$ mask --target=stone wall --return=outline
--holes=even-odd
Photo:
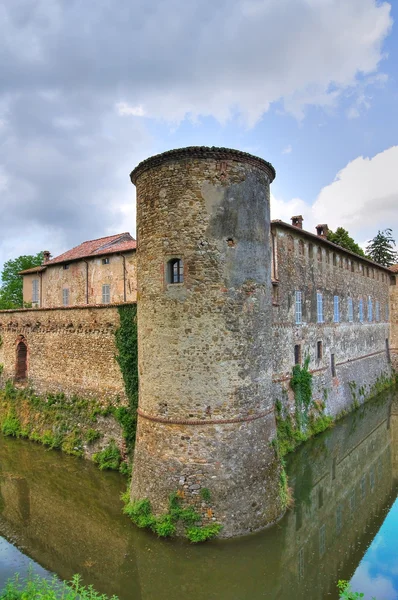
[[[275,435],[272,394],[271,320],[269,185],[274,176],[273,168],[266,162],[242,153],[220,149],[187,149],[161,155],[141,164],[131,177],[137,186],[138,266],[138,330],[140,387],[139,416],[132,485],[132,500],[148,497],[157,515],[166,510],[169,494],[178,490],[185,502],[199,508],[203,523],[216,521],[224,525],[223,536],[237,535],[261,528],[277,519],[282,510],[279,495],[279,468],[270,442]],[[171,284],[168,278],[168,260],[179,259],[184,263],[184,282]],[[201,500],[200,491],[204,487],[210,489],[212,500],[209,507]]]
[[[390,315],[391,333],[390,346],[391,358],[394,368],[398,371],[398,294],[397,275],[392,275],[390,290]]]
[[[0,362],[3,366],[2,381],[13,380],[16,374],[17,346],[21,342],[27,346],[27,384],[31,385],[38,393],[63,392],[67,396],[76,395],[86,398],[90,397],[105,402],[119,397],[122,402],[126,401],[124,384],[120,369],[115,357],[117,350],[115,343],[115,332],[120,323],[118,309],[116,305],[91,307],[46,309],[28,309],[0,312]]]
[[[299,346],[300,362],[309,354],[310,360],[309,367],[313,374],[313,400],[326,401],[326,413],[335,416],[351,407],[354,399],[361,401],[368,395],[380,377],[391,377],[391,368],[387,348],[390,333],[389,308],[390,272],[386,269],[345,251],[326,241],[297,228],[275,222],[272,226],[274,259],[273,338],[272,352],[273,362],[274,398],[282,398],[284,388],[293,403],[293,394],[289,387],[292,369],[295,363],[295,345]],[[302,292],[302,324],[296,324],[295,290]],[[317,316],[317,292],[322,293],[323,309],[323,322],[319,324]],[[334,323],[334,295],[339,297],[339,323]],[[349,321],[348,304],[349,297],[353,303],[353,318]],[[363,300],[363,323],[359,319],[359,299]],[[369,297],[372,303],[372,321],[369,320],[368,309]],[[335,362],[335,375],[332,374],[332,354]],[[321,343],[321,356],[318,356],[318,343]]]
[[[68,263],[68,268],[64,268],[64,264],[49,265],[40,273],[23,275],[23,298],[26,303],[32,303],[32,283],[34,279],[38,280],[41,299],[39,304],[42,308],[63,306],[63,289],[69,289],[69,305],[101,304],[103,300],[102,293],[102,287],[105,283],[110,286],[110,303],[117,303],[125,301],[131,302],[136,300],[136,253],[135,251],[122,254],[111,254],[106,257],[109,261],[108,265],[101,263],[104,257],[86,258],[87,262],[80,260]]]

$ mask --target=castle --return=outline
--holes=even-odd
[[[201,489],[211,491],[211,505],[202,521],[222,523],[224,537],[254,532],[277,520],[283,511],[279,492],[280,464],[271,443],[276,433],[274,402],[279,399],[287,411],[294,411],[294,396],[289,384],[293,365],[306,363],[313,376],[313,402],[332,418],[372,394],[381,378],[389,378],[398,353],[396,273],[327,241],[327,225],[318,225],[316,235],[303,230],[301,216],[294,217],[292,224],[271,220],[269,187],[276,174],[271,164],[247,153],[223,148],[192,147],[163,153],[140,163],[130,176],[137,189],[137,305],[139,389],[138,425],[131,492],[132,501],[148,497],[156,514],[166,511],[169,494],[177,491],[186,504],[201,510]],[[3,379],[15,376],[16,349],[22,338],[28,353],[27,376],[37,389],[62,389],[68,393],[79,391],[98,396],[108,391],[123,398],[123,383],[114,365],[112,335],[118,320],[115,305],[101,305],[0,312],[0,360],[4,365]],[[58,346],[62,347],[62,365]]]

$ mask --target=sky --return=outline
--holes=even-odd
[[[343,225],[361,245],[388,226],[398,239],[398,37],[397,28],[398,0],[177,0],[4,0],[0,5],[0,266],[8,259],[49,249],[54,257],[83,241],[125,231],[135,234],[135,191],[128,174],[143,159],[169,149],[193,145],[233,147],[259,156],[274,164],[278,176],[272,186],[271,217],[289,221],[291,215],[304,214],[304,228],[313,231],[316,223],[327,223],[332,230]]]

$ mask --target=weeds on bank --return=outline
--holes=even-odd
[[[62,582],[55,577],[50,580],[34,575],[30,572],[26,578],[21,578],[19,574],[15,574],[13,578],[9,580],[4,588],[0,593],[0,600],[102,600],[108,600],[108,596],[97,592],[92,585],[86,586],[82,586],[80,575],[74,575],[70,582]],[[112,596],[110,600],[117,600],[117,596]]]
[[[150,529],[160,537],[173,537],[176,532],[176,527],[178,522],[182,522],[185,527],[185,536],[193,543],[203,542],[215,537],[220,533],[222,526],[216,523],[204,526],[198,524],[201,518],[199,514],[190,507],[183,508],[181,505],[181,499],[176,492],[169,496],[169,503],[168,512],[160,516],[156,516],[152,513],[152,509],[149,499],[143,499],[134,502],[130,502],[128,492],[121,497],[125,503],[123,511],[138,527]]]

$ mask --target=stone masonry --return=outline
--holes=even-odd
[[[132,499],[149,498],[156,514],[166,510],[170,493],[177,491],[189,505],[201,506],[200,489],[209,488],[212,506],[202,513],[203,523],[214,520],[225,526],[221,535],[230,536],[255,531],[275,521],[281,514],[278,463],[270,443],[275,434],[272,392],[272,330],[269,183],[274,179],[274,170],[269,163],[237,151],[194,148],[164,154],[141,163],[131,175],[137,187],[138,250],[137,255],[138,289],[138,333],[140,389],[139,415],[131,495]],[[177,259],[183,263],[183,283],[171,283],[168,279],[168,263]]]

